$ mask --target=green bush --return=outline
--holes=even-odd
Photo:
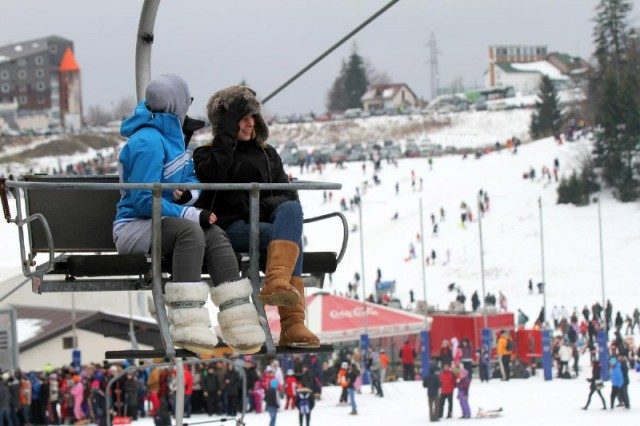
[[[558,197],[558,204],[573,204],[577,206],[583,206],[589,204],[590,195],[600,189],[600,186],[597,181],[593,169],[584,167],[579,175],[575,170],[568,179],[562,178],[557,189]]]

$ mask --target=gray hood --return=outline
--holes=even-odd
[[[191,97],[188,85],[184,79],[179,76],[172,74],[159,75],[146,86],[146,104],[149,110],[153,112],[164,112],[173,114],[179,117],[181,125],[183,123],[191,102]]]

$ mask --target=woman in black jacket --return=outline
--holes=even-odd
[[[203,183],[290,183],[278,154],[274,148],[266,144],[268,129],[260,111],[260,105],[255,96],[255,92],[244,86],[233,86],[215,93],[209,100],[207,110],[214,137],[212,143],[198,148],[194,151],[194,160],[197,176]],[[267,264],[265,273],[266,282],[259,295],[263,303],[277,306],[281,324],[280,345],[312,348],[319,347],[319,339],[305,327],[304,286],[301,278],[302,268],[302,248],[301,244],[303,213],[295,191],[279,190],[261,191],[259,216],[260,248],[261,254],[266,252]],[[249,208],[250,194],[246,191],[205,191],[197,202],[200,207],[214,212],[217,218],[216,224],[225,229],[235,251],[249,251]]]
[[[606,410],[606,403],[601,391],[603,387],[603,383],[601,379],[601,369],[600,364],[597,359],[592,359],[592,377],[586,380],[590,383],[590,390],[586,404],[583,408],[585,411],[589,407],[592,395],[597,392],[601,400],[603,405],[603,409]]]

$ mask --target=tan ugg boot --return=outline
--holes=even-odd
[[[305,315],[304,283],[300,277],[292,276],[291,283],[300,294],[300,301],[291,307],[278,306],[278,310],[280,317],[281,330],[278,345],[283,346],[295,347],[316,348],[320,347],[319,339],[304,325]]]
[[[265,277],[265,283],[258,296],[262,303],[267,305],[284,306],[294,306],[300,299],[300,293],[290,283],[292,273],[299,255],[299,246],[294,242],[286,240],[274,240],[269,243],[267,250],[267,259]]]

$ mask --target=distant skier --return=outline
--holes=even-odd
[[[460,205],[460,211],[461,223],[461,227],[465,227],[467,219],[467,216],[468,208],[465,202],[463,200]]]
[[[445,211],[443,207],[440,207],[440,221],[444,221],[445,219]]]
[[[410,243],[409,246],[409,254],[407,258],[405,258],[405,261],[408,261],[416,258],[416,256],[415,247],[413,243]]]
[[[533,294],[533,283],[532,279],[529,279],[528,283],[528,287],[529,295]]]
[[[433,224],[432,235],[433,237],[437,237],[438,235],[438,224],[436,223]]]
[[[399,184],[400,183],[396,182],[395,187],[395,192],[397,196],[399,193]]]
[[[481,303],[477,291],[474,291],[471,298],[472,309],[475,313],[479,307]]]

